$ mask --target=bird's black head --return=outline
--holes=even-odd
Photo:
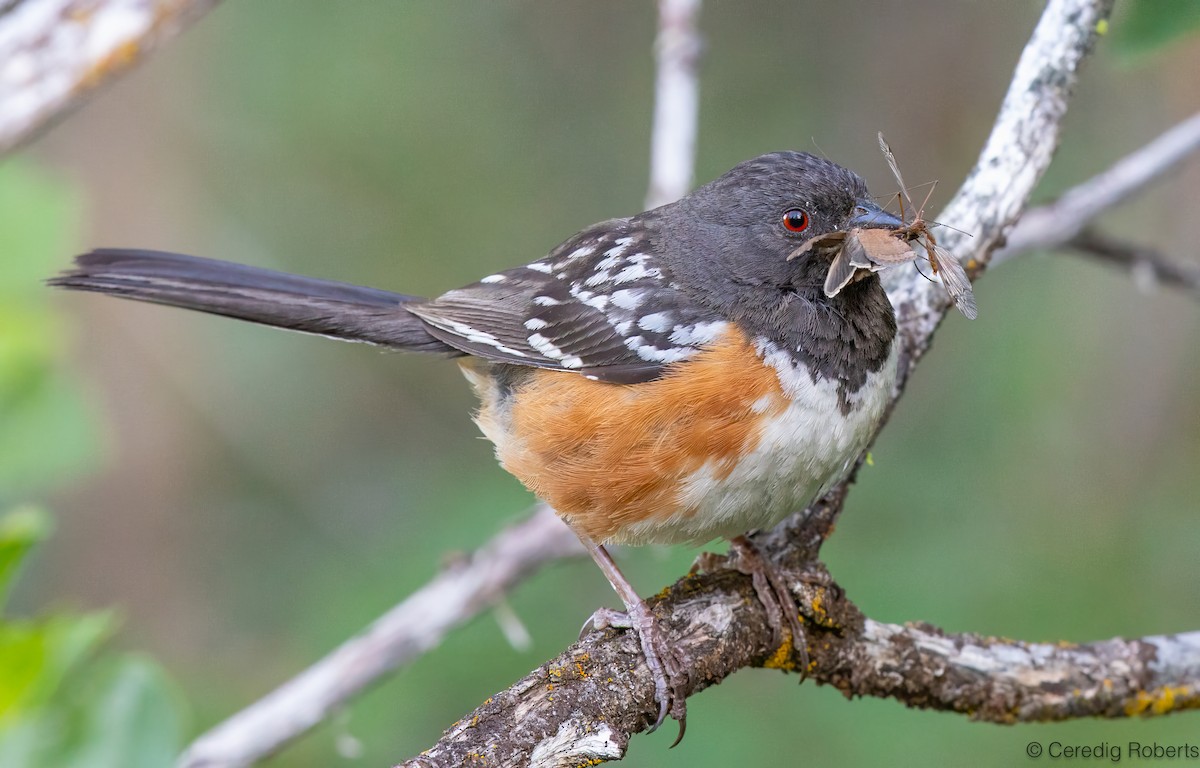
[[[767,154],[739,164],[724,175],[696,190],[675,204],[664,208],[664,243],[674,244],[673,267],[685,274],[695,271],[704,285],[726,282],[798,286],[801,282],[821,286],[830,258],[801,259],[788,263],[788,256],[811,237],[856,226],[900,227],[903,223],[874,204],[863,178],[838,164],[807,153],[786,151]]]
[[[812,347],[814,335],[850,341],[857,354],[884,355],[895,330],[894,314],[877,276],[871,273],[829,298],[823,288],[833,255],[814,249],[794,259],[788,259],[807,239],[833,231],[861,227],[899,228],[904,223],[875,205],[862,178],[840,165],[810,154],[786,151],[763,155],[741,164],[672,205],[653,211],[658,245],[671,279],[695,300],[740,323],[749,330],[789,348]],[[821,353],[832,358],[847,353],[840,341]]]

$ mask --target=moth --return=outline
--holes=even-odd
[[[883,135],[878,133],[880,147],[901,190],[901,221],[906,220],[904,201],[915,215],[904,226],[896,229],[860,227],[832,232],[812,238],[801,245],[789,258],[794,258],[814,250],[835,254],[825,280],[824,291],[830,297],[834,296],[854,279],[859,270],[874,272],[924,257],[959,311],[969,319],[976,319],[978,312],[970,281],[957,258],[939,245],[924,217],[924,210],[929,194],[919,207],[913,204],[893,153]]]

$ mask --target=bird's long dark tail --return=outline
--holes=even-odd
[[[430,335],[421,320],[405,309],[405,305],[422,300],[418,297],[214,260],[171,253],[141,250],[101,249],[75,257],[75,267],[48,281],[50,285],[66,289],[104,293],[119,297],[180,307],[297,331],[415,351],[456,354],[455,350]]]

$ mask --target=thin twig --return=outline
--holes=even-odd
[[[647,210],[678,200],[689,191],[693,180],[699,93],[698,66],[702,45],[697,25],[701,0],[659,0],[659,27],[655,47],[657,70],[650,164],[650,181],[645,204]]]
[[[15,0],[0,16],[0,154],[5,154],[29,139],[88,98],[96,88],[117,77],[207,12],[218,0]]]
[[[373,623],[368,629],[259,701],[226,720],[193,742],[179,761],[180,767],[245,766],[265,757],[334,713],[340,706],[386,674],[437,645],[449,630],[462,624],[500,599],[512,586],[528,577],[543,564],[584,553],[578,539],[547,506],[541,504],[531,516],[503,531],[478,550],[446,570]]]
[[[1116,162],[1110,168],[1065,192],[1053,202],[1026,211],[1008,236],[1007,244],[993,255],[992,264],[997,264],[1031,250],[1052,249],[1067,243],[1077,237],[1090,222],[1106,210],[1124,201],[1166,173],[1178,167],[1182,161],[1200,148],[1200,112],[1172,127],[1147,144]]]
[[[1085,229],[1063,245],[1071,249],[1125,268],[1134,276],[1135,282],[1144,289],[1151,290],[1159,285],[1168,285],[1188,291],[1196,298],[1200,298],[1200,266],[1188,265],[1171,261],[1156,250],[1137,244],[1121,241],[1101,234],[1091,229]]]

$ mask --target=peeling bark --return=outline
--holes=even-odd
[[[0,11],[0,154],[12,151],[83,102],[100,86],[119,76],[204,14],[218,0],[13,0]]]

